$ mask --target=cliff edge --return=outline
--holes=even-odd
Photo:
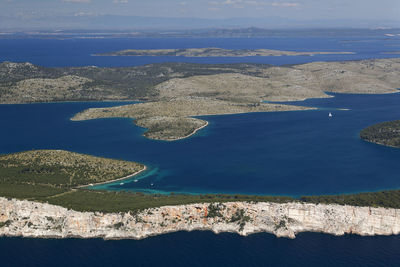
[[[85,238],[124,239],[141,239],[150,236],[179,231],[208,230],[218,233],[223,232],[232,232],[244,235],[260,232],[266,232],[274,234],[279,237],[295,238],[296,234],[302,232],[318,232],[336,235],[355,234],[368,236],[375,235],[391,235],[400,233],[400,209],[394,209],[298,203],[294,202],[282,204],[265,202],[254,203],[244,202],[232,202],[220,204],[196,204],[176,206],[166,206],[158,208],[147,209],[137,213],[120,213],[80,212],[53,205],[31,201],[0,198],[0,236],[19,236],[26,237],[59,238],[76,237]]]

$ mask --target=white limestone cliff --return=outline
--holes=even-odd
[[[136,214],[128,213],[122,213],[78,212],[58,206],[36,202],[0,198],[0,236],[12,236],[54,238],[76,237],[83,238],[128,239],[140,239],[150,236],[179,231],[210,230],[216,233],[225,232],[232,232],[244,235],[260,232],[268,232],[280,237],[294,238],[297,233],[304,232],[319,232],[336,235],[341,235],[348,233],[362,235],[391,235],[400,233],[400,210],[395,209],[360,207],[333,205],[294,203],[281,204],[260,202],[261,203],[233,202],[216,205],[212,213],[209,204],[196,204],[176,206],[170,206],[148,209]],[[209,217],[216,214],[219,216]]]

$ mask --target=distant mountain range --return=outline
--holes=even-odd
[[[52,39],[85,38],[91,39],[100,38],[175,38],[185,38],[189,37],[198,38],[247,38],[270,37],[325,37],[339,37],[351,39],[358,37],[370,38],[377,37],[382,37],[400,39],[400,28],[368,29],[357,28],[353,29],[334,28],[316,29],[267,29],[252,27],[248,28],[224,28],[218,29],[214,28],[195,30],[178,30],[174,31],[152,30],[154,31],[146,30],[133,31],[127,30],[116,30],[106,29],[98,30],[94,29],[74,30],[48,30],[26,31],[13,31],[0,33],[0,39],[5,38],[48,38]]]
[[[386,20],[388,21],[378,20],[298,20],[287,18],[277,17],[255,18],[206,19],[200,18],[172,18],[110,15],[92,15],[83,13],[66,16],[57,16],[27,17],[5,16],[0,16],[0,31],[21,31],[44,30],[50,31],[59,30],[85,29],[90,30],[148,31],[179,31],[193,29],[226,28],[249,28],[254,27],[268,29],[280,29],[289,28],[293,29],[316,28],[376,28],[381,27],[388,28],[400,28],[400,18],[398,21]]]

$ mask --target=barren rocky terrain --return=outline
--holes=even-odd
[[[196,96],[240,102],[258,102],[262,100],[274,100],[278,101],[297,100],[312,97],[326,97],[325,92],[356,93],[387,93],[396,92],[400,81],[400,58],[337,62],[316,62],[291,66],[275,67],[269,65],[253,64],[217,64],[213,65],[184,63],[169,63],[153,64],[135,67],[113,68],[98,68],[93,66],[73,68],[46,68],[26,63],[17,63],[5,62],[0,64],[0,103],[23,103],[57,101],[96,100],[131,100],[135,99],[150,100],[170,99],[175,97],[190,96]]]
[[[179,231],[210,230],[216,233],[225,232],[232,232],[244,235],[260,232],[268,232],[280,237],[294,238],[297,233],[304,232],[319,232],[337,235],[351,234],[366,235],[391,235],[400,233],[400,210],[394,209],[299,203],[294,202],[281,204],[277,203],[263,202],[256,203],[242,202],[215,203],[211,204],[202,203],[176,206],[166,206],[144,210],[138,213],[122,213],[80,212],[53,205],[35,202],[0,198],[0,236],[14,236],[52,238],[64,238],[71,237],[117,239],[140,239],[150,236]]]
[[[397,93],[400,82],[400,58],[388,59],[336,62],[316,62],[298,65],[277,67],[257,64],[218,64],[214,65],[181,63],[166,63],[124,68],[103,68],[91,67],[69,68],[45,68],[26,63],[11,63],[7,62],[0,64],[0,103],[19,103],[85,100],[130,100],[139,99],[147,102],[138,105],[109,109],[101,109],[85,111],[75,116],[73,120],[114,117],[125,117],[134,118],[139,126],[150,129],[144,134],[149,138],[164,140],[174,140],[189,136],[198,129],[205,126],[206,122],[195,118],[187,118],[194,116],[292,110],[302,110],[306,108],[287,105],[266,104],[262,101],[287,101],[329,97],[325,92],[373,94]]]

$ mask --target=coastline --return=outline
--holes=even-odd
[[[128,179],[135,176],[139,174],[147,169],[147,168],[144,164],[144,168],[143,169],[136,172],[127,176],[111,180],[97,183],[90,184],[86,185],[82,185],[75,187],[76,189],[90,187],[105,184],[111,183]]]
[[[354,234],[362,236],[389,235],[395,235],[400,234],[400,209],[347,206],[343,206],[335,204],[317,204],[293,202],[279,204],[271,202],[233,202],[211,204],[203,203],[145,209],[137,213],[126,212],[112,213],[90,212],[80,212],[49,204],[23,200],[9,199],[0,197],[0,207],[2,211],[0,218],[0,237],[5,236],[39,238],[68,238],[143,239],[152,236],[166,234],[172,232],[202,230],[216,233],[229,232],[245,236],[256,233],[264,232],[273,234],[278,237],[295,238],[297,233],[306,232],[317,232],[339,236],[347,234]],[[216,209],[217,214],[211,212]]]
[[[193,135],[194,135],[200,130],[208,126],[209,124],[209,122],[205,120],[202,120],[206,123],[205,124],[195,129],[193,132],[188,135],[181,137],[173,139],[166,140],[160,139],[158,140],[165,141],[175,141],[187,138]]]

